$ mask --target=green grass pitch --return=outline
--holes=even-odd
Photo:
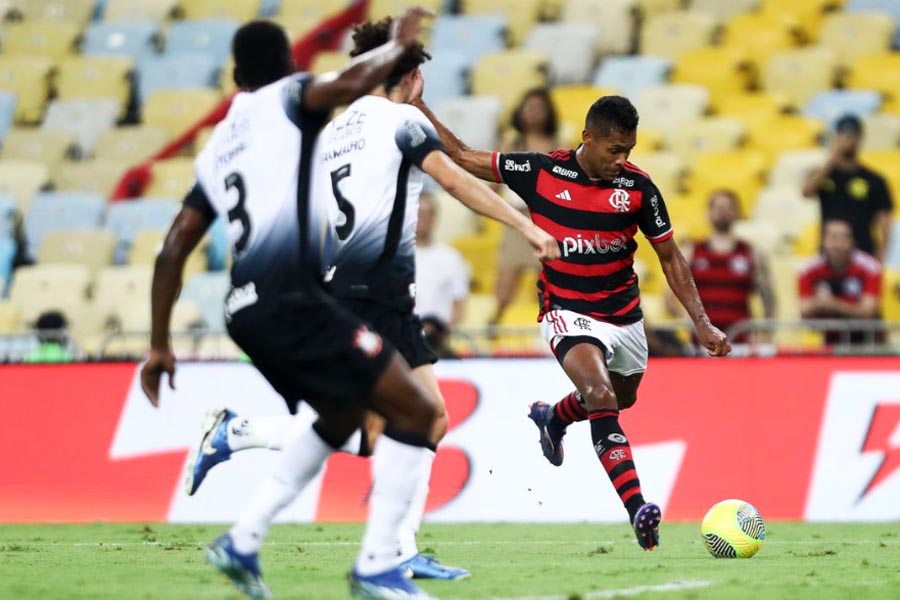
[[[470,567],[473,578],[458,582],[424,582],[422,587],[442,600],[584,600],[608,598],[711,599],[900,599],[900,524],[862,525],[826,525],[771,523],[765,545],[756,557],[742,561],[710,558],[699,540],[698,524],[662,524],[662,546],[650,554],[639,549],[627,525],[426,525],[420,535],[420,550],[438,555],[445,563]],[[224,529],[218,526],[93,524],[89,525],[0,525],[0,599],[61,599],[241,599],[226,580],[203,562],[201,548]],[[311,600],[348,599],[345,576],[355,555],[362,530],[360,525],[275,525],[261,556],[264,573],[275,598]]]

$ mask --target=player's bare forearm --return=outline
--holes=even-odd
[[[459,137],[443,124],[424,102],[421,98],[416,98],[410,103],[421,110],[438,132],[441,142],[451,159],[465,170],[480,179],[493,183],[497,183],[492,164],[493,156],[492,152],[470,149]]]

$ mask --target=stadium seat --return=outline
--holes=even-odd
[[[163,90],[152,93],[149,97],[143,109],[143,120],[145,124],[164,129],[169,137],[174,137],[182,133],[190,126],[205,116],[221,102],[221,96],[218,90],[203,90],[173,91]]]
[[[598,86],[613,89],[618,89],[622,95],[635,101],[645,89],[666,84],[672,64],[671,60],[667,58],[654,56],[611,56],[604,59],[598,69],[594,79],[594,84]]]
[[[208,271],[220,271],[230,269],[231,263],[231,253],[225,221],[221,217],[217,217],[212,223],[208,231],[209,243],[207,251]]]
[[[15,120],[19,123],[32,124],[40,121],[43,115],[44,109],[50,90],[50,80],[53,63],[48,58],[27,56],[6,56],[0,55],[0,91],[6,91],[14,93],[17,97]]]
[[[9,237],[0,237],[0,298],[4,298],[7,293],[7,283],[11,281],[13,270],[13,265],[17,254],[18,246],[15,240]]]
[[[117,245],[114,260],[118,265],[126,262],[134,239],[138,232],[145,229],[158,230],[168,228],[180,208],[180,203],[176,201],[148,200],[128,200],[111,204],[106,212],[105,227],[113,231],[117,239]]]
[[[769,164],[774,163],[778,156],[785,151],[816,148],[827,128],[820,121],[792,115],[785,114],[773,118],[769,120],[756,122],[750,125],[748,131],[748,146],[764,153]]]
[[[182,53],[147,59],[138,66],[137,90],[140,100],[143,104],[151,93],[160,90],[176,90],[215,87],[219,68],[212,57],[204,53]]]
[[[847,113],[853,114],[861,118],[878,112],[881,102],[881,97],[878,92],[863,90],[831,90],[820,92],[811,98],[803,108],[803,115],[809,118],[817,119],[828,127],[832,127],[837,119]]]
[[[636,145],[632,152],[639,152],[643,153],[654,152],[664,149],[666,142],[665,135],[660,131],[651,128],[639,126]]]
[[[545,86],[546,80],[547,56],[542,52],[526,49],[521,49],[485,55],[475,66],[471,75],[472,93],[478,95],[497,95],[503,104],[502,118],[505,118],[520,100],[524,92],[532,88]]]
[[[19,209],[23,212],[27,211],[35,194],[50,183],[50,172],[47,166],[41,162],[10,160],[0,160],[0,194],[10,196],[16,199]]]
[[[496,312],[496,300],[493,294],[485,293],[473,293],[468,296],[466,300],[461,321],[459,325],[460,329],[481,329],[486,328]]]
[[[93,291],[94,303],[99,307],[111,307],[126,304],[140,303],[149,298],[153,271],[152,266],[118,266],[101,269],[97,275]]]
[[[78,264],[86,266],[94,274],[100,269],[111,265],[116,241],[113,232],[101,230],[58,230],[47,233],[40,245],[37,256],[38,264],[44,265],[55,264]]]
[[[694,11],[706,13],[715,17],[721,22],[726,22],[737,15],[750,13],[756,10],[761,3],[761,0],[731,0],[724,2],[720,0],[691,0],[690,9]]]
[[[670,196],[680,192],[683,186],[683,179],[687,170],[687,163],[684,157],[670,151],[650,152],[635,152],[628,160],[647,173],[666,199]]]
[[[721,98],[716,107],[716,115],[738,117],[751,126],[757,123],[770,120],[788,111],[790,106],[789,100],[784,95],[759,92],[742,94],[734,94]]]
[[[77,302],[86,300],[91,280],[90,271],[85,265],[42,265],[19,267],[15,272],[10,291],[10,299],[21,311],[23,321],[31,322],[45,310],[62,301]]]
[[[151,323],[151,312],[149,296],[138,302],[118,306],[114,308],[114,313],[123,332],[149,332]],[[191,301],[178,300],[173,307],[171,318],[170,331],[175,332],[185,332],[203,322],[203,316],[199,307]],[[147,341],[142,342],[146,348]]]
[[[464,236],[473,235],[477,232],[479,217],[446,192],[441,189],[431,192],[438,207],[437,213],[438,215],[434,233],[435,240],[445,243],[450,243],[453,239]]]
[[[464,14],[500,14],[507,17],[509,40],[511,47],[519,46],[525,38],[527,33],[538,20],[541,12],[541,0],[462,0]]]
[[[686,194],[670,194],[666,199],[667,207],[675,235],[679,241],[696,240],[710,236],[711,228],[707,215],[707,196],[700,193],[688,193]],[[646,288],[648,292],[659,293],[663,291],[665,286],[665,278],[651,245],[643,240],[639,240],[638,252],[635,256],[642,259],[646,272],[642,278],[641,287]]]
[[[848,0],[845,9],[848,12],[867,12],[874,11],[892,15],[896,22],[900,23],[900,5],[894,0]],[[893,48],[900,48],[900,27],[895,32],[893,42]]]
[[[132,245],[128,263],[133,266],[145,265],[149,267],[153,265],[161,248],[167,229],[152,230],[146,229],[137,232]],[[186,280],[195,274],[207,271],[207,252],[209,243],[208,238],[204,238],[195,250],[189,257],[184,267],[183,278]]]
[[[568,0],[564,5],[561,18],[564,22],[589,24],[599,32],[597,43],[597,51],[601,54],[628,54],[632,49],[637,13],[637,0]],[[598,85],[609,85],[605,82]]]
[[[786,16],[794,20],[802,29],[807,38],[811,41],[815,41],[818,37],[818,33],[824,18],[830,12],[841,7],[845,0],[792,0],[788,3],[781,0],[763,0],[761,8],[763,14]]]
[[[43,21],[58,20],[72,22],[82,26],[87,24],[93,16],[96,0],[20,0],[14,3],[17,10],[25,21]]]
[[[900,112],[900,52],[867,56],[859,59],[851,66],[845,82],[847,88],[858,89],[874,90],[881,93],[883,97],[882,110],[888,112]]]
[[[797,229],[797,234],[793,240],[793,256],[799,258],[808,259],[814,257],[819,253],[820,243],[820,223],[819,222],[808,223]]]
[[[485,54],[506,50],[506,39],[507,19],[501,14],[488,14],[486,15],[442,15],[435,20],[430,37],[430,46],[437,60],[444,52],[453,52],[463,57],[467,67],[471,67]],[[430,86],[433,80],[427,80]]]
[[[900,146],[900,115],[896,114],[882,113],[868,115],[863,119],[865,135],[864,134],[862,149],[866,151],[891,150]]]
[[[99,227],[106,200],[98,195],[55,192],[46,192],[36,195],[24,217],[24,227],[27,243],[26,252],[30,257],[34,258],[46,234],[52,231],[64,229],[95,228]]]
[[[733,228],[734,235],[738,238],[744,240],[753,245],[754,250],[768,256],[775,254],[786,246],[780,232],[769,223],[753,220],[741,219],[734,223]]]
[[[641,125],[661,131],[668,137],[681,122],[698,118],[706,112],[709,100],[709,92],[703,87],[690,84],[672,84],[646,88],[638,97],[635,103],[641,119]]]
[[[736,48],[746,53],[759,72],[773,54],[794,48],[804,41],[805,35],[800,26],[792,16],[781,13],[776,14],[760,13],[749,13],[735,16],[723,28],[722,42],[725,47]]]
[[[337,71],[346,65],[350,59],[347,53],[341,50],[325,51],[317,53],[311,64],[310,72],[319,75],[333,71]]]
[[[694,162],[687,183],[687,188],[691,194],[706,200],[713,191],[720,189],[731,189],[739,196],[742,216],[752,214],[752,207],[763,184],[766,164],[765,154],[752,150],[735,150],[737,151],[700,155]]]
[[[717,27],[716,19],[708,14],[688,12],[667,12],[650,16],[642,27],[640,35],[640,43],[641,53],[647,55],[662,56],[675,60],[687,52],[708,46],[712,43]]]
[[[888,267],[900,270],[900,219],[894,219],[891,228],[891,239],[886,254],[884,263],[886,267]]]
[[[68,156],[72,154],[75,144],[74,136],[69,132],[56,129],[30,128],[14,128],[9,131],[4,140],[0,157],[5,160],[33,161],[42,163],[51,168]]]
[[[106,197],[110,196],[126,171],[134,163],[118,160],[101,158],[82,161],[62,161],[51,174],[56,191],[93,193]]]
[[[597,31],[592,25],[569,23],[539,24],[532,28],[525,39],[524,46],[544,52],[549,58],[549,77],[555,84],[580,83],[587,81],[594,67],[595,55],[591,50],[597,46]]]
[[[238,22],[227,19],[207,19],[194,21],[180,21],[173,24],[167,36],[164,54],[168,56],[174,56],[186,53],[205,53],[211,56],[217,66],[222,66],[230,55],[231,41],[234,34],[239,26]]]
[[[689,160],[700,154],[731,151],[737,149],[743,141],[746,135],[746,129],[743,121],[734,117],[711,117],[680,122],[674,130],[668,144],[669,149],[681,157]]]
[[[900,269],[894,267],[884,269],[882,289],[882,317],[886,322],[893,323],[900,321]],[[892,340],[895,345],[898,341],[896,335]]]
[[[732,47],[710,47],[690,51],[683,54],[677,59],[672,76],[672,82],[694,84],[706,87],[710,94],[710,104],[713,109],[718,107],[719,102],[731,96],[745,92],[754,84],[754,68],[746,52]]]
[[[488,149],[496,147],[500,113],[502,109],[501,103],[497,98],[489,96],[464,96],[444,101],[434,107],[435,114],[457,135],[468,145],[474,148]]]
[[[433,56],[431,60],[422,65],[421,69],[426,83],[423,96],[426,102],[432,106],[442,101],[456,98],[465,94],[468,86],[467,76],[469,65],[464,55],[454,51],[445,51]]]
[[[587,113],[592,104],[601,97],[614,94],[616,90],[586,85],[566,85],[553,87],[551,91],[551,98],[556,109],[559,125],[558,139],[566,145],[576,146],[581,143],[581,139]]]
[[[197,0],[190,0],[190,2],[180,2],[176,0],[107,0],[103,14],[103,19],[107,21],[126,21],[149,20],[160,22],[166,21],[174,17],[178,9],[179,4],[188,5]]]
[[[296,40],[312,30],[326,17],[319,17],[314,14],[308,16],[300,15],[281,15],[270,19],[284,29],[290,40]]]
[[[0,195],[0,239],[6,238],[10,239],[14,238],[16,234],[16,230],[20,217],[20,213],[18,205],[15,198],[9,195]],[[6,278],[7,282],[10,279]],[[3,292],[0,292],[1,297]]]
[[[210,139],[215,129],[215,126],[208,126],[201,129],[198,133],[194,141],[194,157],[203,149]]]
[[[83,155],[91,155],[100,135],[114,127],[121,108],[116,100],[111,98],[95,98],[93,99],[54,100],[49,104],[42,127],[63,131],[67,131],[74,136],[76,144]]]
[[[860,158],[861,162],[874,170],[884,177],[887,183],[894,200],[894,215],[900,215],[900,169],[897,168],[900,163],[900,149],[894,148],[894,149],[882,151],[869,151],[861,153]]]
[[[165,145],[169,138],[169,136],[164,128],[145,125],[117,127],[102,134],[98,140],[94,150],[95,157],[113,160],[121,160],[136,164],[141,162],[154,154]]]
[[[841,12],[831,14],[825,19],[820,32],[819,43],[830,48],[834,51],[840,66],[850,66],[857,59],[863,56],[883,53],[890,50],[892,38],[897,27],[897,22],[894,17],[884,13]]]
[[[766,187],[758,196],[754,205],[752,216],[752,220],[765,225],[777,233],[783,241],[791,240],[797,237],[806,226],[812,223],[818,223],[820,218],[820,208],[817,200],[805,198],[800,191],[799,187]],[[788,249],[784,245],[781,250]]]
[[[189,301],[200,307],[203,319],[211,332],[225,332],[224,301],[230,287],[230,275],[223,272],[214,273],[199,273],[187,280],[179,296],[181,300]]]
[[[300,17],[312,20],[316,22],[320,22],[335,12],[335,7],[316,0],[279,0],[277,8],[277,16],[290,18],[295,17]],[[261,12],[266,9],[264,7]],[[393,14],[389,12],[386,14]]]
[[[81,26],[73,22],[56,20],[52,21],[26,21],[8,24],[3,33],[3,51],[5,55],[41,57],[56,61],[76,50],[76,41],[80,33]]]
[[[478,292],[487,292],[493,290],[496,278],[497,260],[500,240],[495,237],[481,234],[458,238],[452,242],[452,246],[456,248],[462,255],[464,259],[471,267],[472,290]]]
[[[17,333],[20,329],[21,319],[21,311],[15,304],[7,300],[0,300],[0,335]]]
[[[2,145],[3,140],[7,132],[12,126],[14,121],[17,99],[16,95],[10,92],[0,92],[0,145]]]
[[[762,81],[765,91],[785,94],[796,108],[802,106],[816,93],[833,87],[837,70],[837,63],[833,51],[819,46],[775,53],[769,60],[764,67]]]
[[[105,98],[115,99],[118,106],[118,118],[123,118],[126,112],[131,90],[130,74],[133,68],[132,60],[127,57],[103,56],[72,56],[60,62],[55,82],[57,97],[62,100],[75,100]]]
[[[780,153],[768,176],[768,186],[774,188],[793,188],[798,190],[802,188],[803,184],[812,171],[822,166],[828,158],[829,154],[826,149],[815,149],[788,151]]]
[[[174,158],[154,162],[152,169],[152,180],[144,193],[148,196],[181,199],[187,194],[195,178],[194,159],[190,158]]]
[[[139,21],[105,22],[91,24],[84,33],[84,40],[82,46],[83,55],[102,55],[123,56],[131,58],[134,62],[138,62],[144,58],[155,54],[158,31],[157,22],[150,20]]]
[[[230,19],[240,22],[244,22],[252,20],[260,14],[260,0],[191,0],[180,4],[186,19],[194,20],[201,19]]]

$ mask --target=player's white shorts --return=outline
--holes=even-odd
[[[601,342],[606,349],[606,359],[608,370],[626,376],[644,372],[647,366],[648,350],[643,320],[627,325],[616,325],[595,320],[580,314],[566,310],[554,310],[544,315],[541,325],[542,335],[555,353],[557,345],[566,337],[591,337]]]

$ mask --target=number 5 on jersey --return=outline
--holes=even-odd
[[[347,239],[352,232],[355,222],[355,209],[348,199],[344,197],[339,188],[339,181],[351,175],[351,165],[348,163],[331,172],[332,191],[342,216],[338,218],[338,221],[335,227],[339,240],[343,241]]]

